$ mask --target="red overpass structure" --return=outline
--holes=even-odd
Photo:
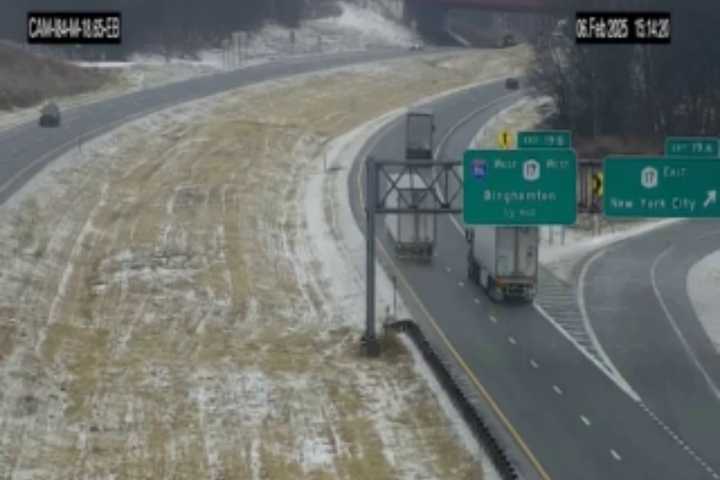
[[[405,20],[409,22],[415,21],[420,32],[427,36],[437,36],[444,31],[447,12],[454,9],[464,9],[483,10],[489,13],[550,13],[558,7],[558,0],[404,0],[404,12]]]
[[[471,9],[481,9],[502,12],[540,12],[550,10],[551,1],[543,0],[418,0],[418,3],[434,3],[439,5],[448,9],[458,8]]]

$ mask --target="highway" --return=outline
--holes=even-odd
[[[638,376],[647,378],[636,386],[646,402],[636,402],[531,306],[503,307],[491,304],[479,289],[465,282],[465,239],[449,217],[440,217],[438,253],[431,266],[392,263],[399,276],[403,294],[416,319],[432,342],[457,366],[503,442],[512,447],[513,457],[525,478],[581,479],[693,479],[720,478],[703,464],[719,469],[717,443],[703,443],[717,437],[711,430],[719,416],[704,417],[698,412],[690,422],[683,408],[710,407],[710,387],[701,383],[692,364],[678,362],[677,373],[685,382],[678,392],[699,384],[697,397],[671,396],[663,387],[667,373],[651,364],[625,363],[621,353],[608,349],[612,358],[634,386]],[[0,132],[0,199],[2,203],[53,159],[83,141],[106,132],[127,121],[173,105],[261,81],[340,66],[409,55],[403,49],[297,58],[147,90],[67,111],[61,128],[40,130],[34,122]],[[450,158],[464,150],[473,134],[493,114],[516,99],[497,82],[435,101],[438,142],[452,131],[439,156]],[[372,140],[367,150],[383,158],[399,157],[404,140],[401,122],[395,122]],[[667,253],[656,266],[660,291],[670,293],[675,286],[659,272],[682,270],[691,257]],[[360,162],[355,162],[350,201],[362,223]],[[684,449],[652,415],[648,407],[685,438],[695,455]],[[603,282],[603,265],[613,265],[609,252],[607,259],[598,259],[590,270],[587,282]],[[593,324],[604,321],[598,316],[604,301],[598,288],[598,298],[587,298]],[[691,330],[698,326],[682,325],[699,356],[704,354]],[[602,343],[620,342],[609,332],[595,325]],[[681,302],[669,306],[681,318],[685,318]],[[387,238],[380,234],[380,250],[390,250]],[[652,370],[659,383],[653,384],[644,370]],[[718,374],[703,357],[703,363],[712,375]],[[633,337],[628,335],[625,345],[633,346]],[[469,122],[452,129],[463,117]],[[658,248],[668,243],[657,236]],[[670,337],[658,332],[658,341]]]
[[[449,361],[461,378],[462,385],[506,447],[524,478],[583,479],[695,479],[718,478],[716,456],[711,454],[717,443],[704,444],[703,449],[713,462],[696,453],[701,447],[688,440],[687,450],[673,438],[673,433],[645,403],[635,400],[532,306],[503,306],[492,304],[478,287],[466,282],[466,243],[458,225],[446,215],[438,217],[438,246],[432,264],[426,265],[397,260],[390,256],[392,242],[385,233],[381,215],[377,219],[378,256],[388,272],[397,276],[400,291],[414,317],[439,354]],[[436,144],[445,139],[437,158],[456,158],[466,148],[475,132],[495,113],[517,99],[499,82],[459,93],[431,103],[437,121]],[[399,118],[372,138],[356,161],[350,176],[350,200],[358,223],[364,230],[363,162],[368,154],[385,159],[402,159],[405,125]],[[708,422],[708,428],[719,423]]]
[[[63,124],[58,128],[40,129],[34,121],[0,132],[0,203],[4,203],[9,197],[52,160],[76,145],[108,131],[123,123],[164,108],[266,80],[367,62],[416,55],[404,49],[395,48],[361,52],[294,57],[224,73],[201,77],[141,91],[61,112],[63,116]],[[429,50],[422,53],[433,53]]]
[[[617,368],[654,412],[677,434],[680,440],[693,446],[694,451],[712,465],[720,465],[720,374],[720,357],[710,342],[695,314],[688,296],[685,280],[692,265],[720,247],[720,221],[686,221],[620,243],[596,255],[586,269],[584,294],[589,319],[599,341]]]

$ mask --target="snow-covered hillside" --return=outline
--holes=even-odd
[[[199,76],[251,66],[285,57],[333,53],[390,47],[406,47],[416,41],[415,33],[398,22],[391,20],[395,0],[374,0],[355,2],[338,2],[342,13],[338,16],[303,21],[299,28],[292,31],[277,24],[269,23],[260,30],[251,34],[244,35],[238,49],[234,48],[229,38],[225,49],[211,49],[200,51],[196,60],[180,59],[147,54],[135,55],[127,62],[75,62],[82,67],[101,68],[116,72],[118,79],[100,90],[86,94],[54,99],[63,110],[134,91],[150,88]],[[0,113],[0,130],[37,118],[37,108],[29,108]]]
[[[354,261],[364,250],[359,230],[346,237],[348,166],[359,146],[350,140],[367,140],[368,122],[427,97],[505,74],[525,61],[516,52],[491,50],[416,57],[299,76],[249,86],[151,115],[68,152],[30,182],[0,209],[0,440],[0,478],[304,479],[494,479],[486,456],[468,436],[449,401],[396,339],[383,336],[383,357],[371,363],[357,355],[364,320],[363,271]],[[378,320],[393,302],[388,278],[378,274]]]

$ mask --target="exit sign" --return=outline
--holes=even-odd
[[[665,152],[667,156],[703,157],[719,158],[718,139],[706,137],[670,137],[666,139]]]
[[[537,131],[523,131],[518,133],[518,148],[523,149],[535,149],[552,148],[567,149],[571,148],[571,132],[563,130],[539,130]]]
[[[720,163],[702,158],[684,157],[652,157],[612,156],[605,159],[603,167],[605,184],[603,212],[608,217],[686,218],[720,218],[719,194],[720,190]]]

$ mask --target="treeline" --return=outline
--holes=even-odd
[[[562,0],[555,15],[539,20],[543,25],[533,43],[536,53],[536,62],[531,72],[531,81],[540,93],[550,95],[555,101],[559,111],[553,121],[554,126],[572,129],[576,134],[592,137],[610,136],[658,140],[667,135],[716,135],[720,127],[720,39],[717,34],[720,23],[720,2],[713,0],[672,1],[668,0],[625,0],[619,1]],[[575,40],[575,11],[670,11],[672,16],[672,43],[668,45],[576,45]]]
[[[0,37],[24,43],[26,36],[26,16],[29,11],[37,10],[56,11],[60,10],[91,11],[105,10],[123,12],[123,46],[104,49],[116,53],[112,56],[124,55],[148,48],[159,48],[176,52],[190,51],[196,45],[218,44],[232,32],[240,30],[251,31],[260,27],[265,21],[272,20],[292,28],[298,25],[303,16],[306,0],[196,0],[188,1],[166,0],[67,0],[60,2],[56,0],[5,0],[0,7]]]

